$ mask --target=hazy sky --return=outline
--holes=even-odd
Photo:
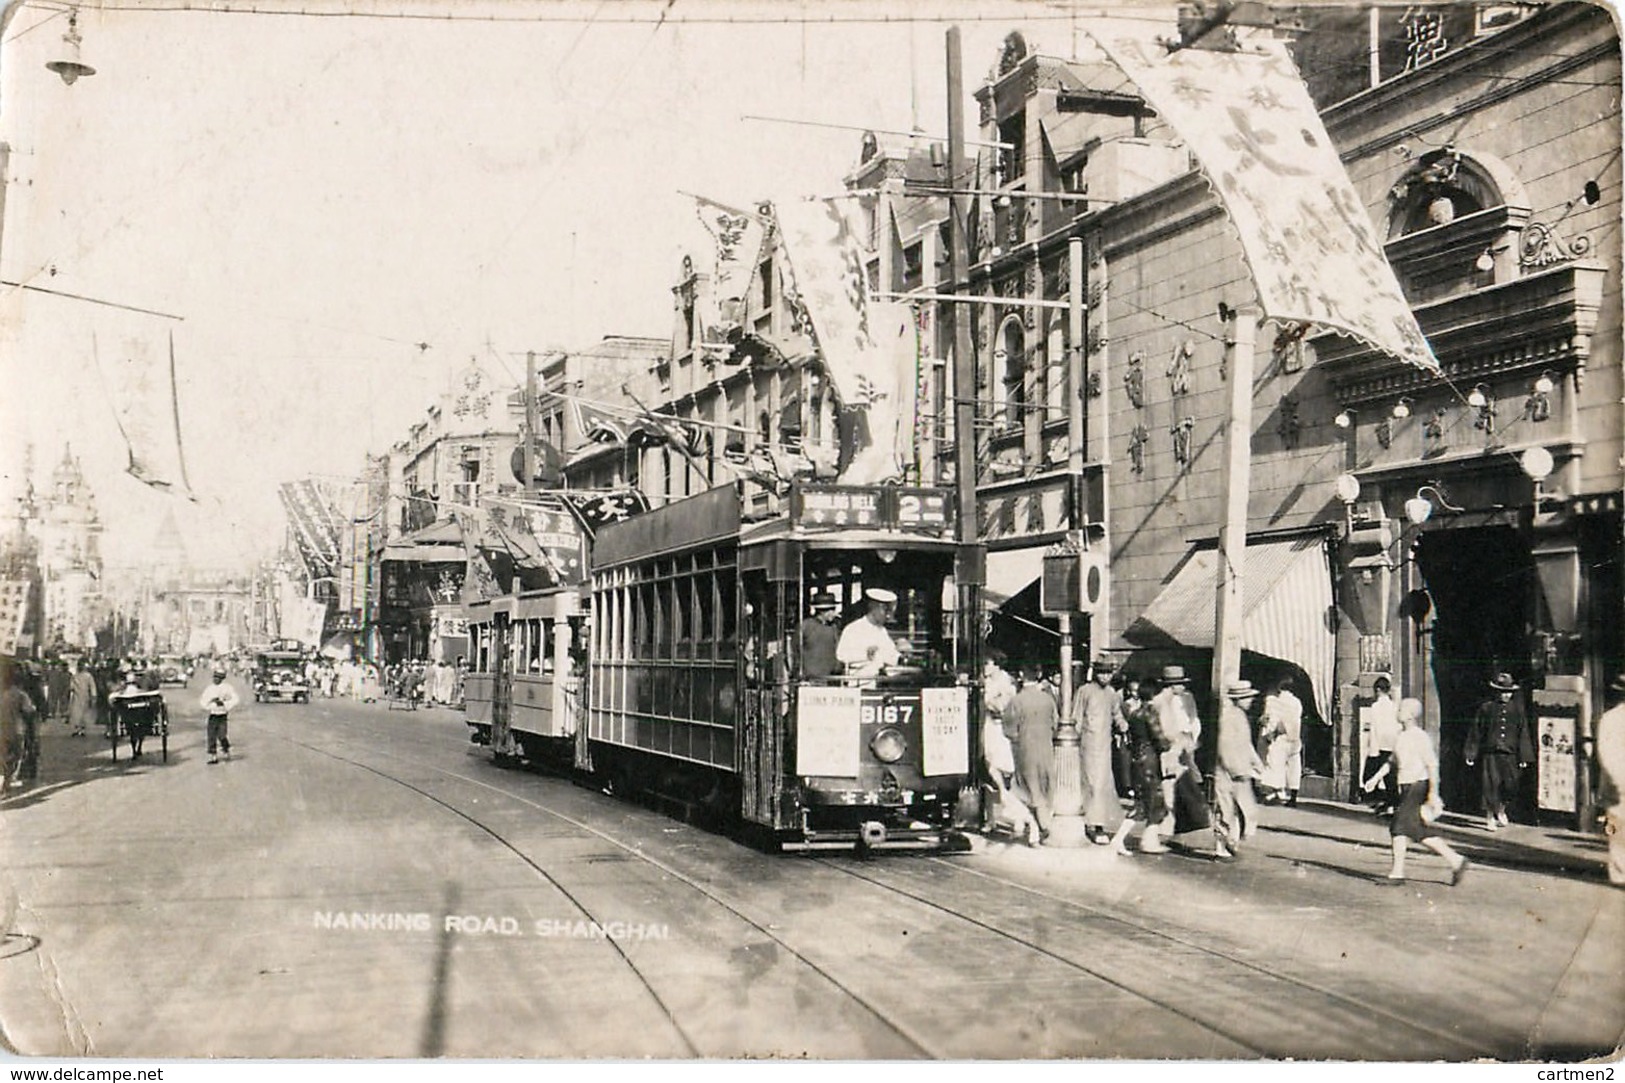
[[[674,273],[697,228],[689,191],[732,201],[834,192],[856,162],[861,133],[742,120],[751,114],[944,133],[944,13],[962,25],[967,92],[993,67],[1004,35],[1018,26],[1040,52],[1069,55],[1075,31],[1065,6],[1033,0],[727,3],[722,0],[485,3],[300,0],[306,16],[231,12],[232,0],[205,0],[190,12],[162,0],[85,0],[78,15],[84,58],[98,73],[67,87],[43,64],[64,54],[65,7],[54,0],[24,0],[6,27],[0,59],[0,137],[13,147],[0,248],[0,278],[183,317],[175,320],[0,286],[0,467],[6,496],[16,492],[24,443],[34,441],[38,481],[70,442],[85,467],[109,528],[106,549],[116,558],[139,553],[171,503],[201,555],[269,551],[282,539],[275,483],[311,473],[353,477],[366,450],[383,450],[422,414],[451,371],[474,355],[520,378],[525,350],[583,344],[605,333],[668,334]],[[178,502],[131,480],[111,410],[106,368],[127,343],[164,360],[174,333],[183,431],[197,504]]]

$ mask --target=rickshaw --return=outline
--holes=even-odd
[[[108,736],[112,750],[112,758],[116,762],[119,739],[128,736],[131,746],[132,759],[141,757],[143,741],[150,735],[160,738],[162,759],[167,763],[168,723],[167,706],[161,692],[117,692],[109,697],[109,715]]]

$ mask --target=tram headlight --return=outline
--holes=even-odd
[[[869,746],[871,751],[878,760],[885,763],[894,763],[902,759],[907,751],[907,743],[903,734],[897,728],[887,727],[878,731],[871,740]]]

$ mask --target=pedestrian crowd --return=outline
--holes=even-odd
[[[1123,856],[1166,853],[1170,836],[1210,830],[1214,860],[1235,861],[1261,828],[1261,808],[1296,806],[1302,783],[1306,717],[1300,675],[1280,672],[1260,688],[1245,679],[1227,683],[1209,741],[1202,741],[1204,721],[1183,666],[1171,664],[1137,678],[1118,672],[1110,658],[1096,658],[1073,696],[1069,723],[1077,733],[1083,838]],[[1007,670],[1004,655],[990,650],[982,675],[984,717],[982,748],[989,783],[982,824],[1044,846],[1054,830],[1057,734],[1062,724],[1056,680],[1028,661]],[[1389,677],[1374,681],[1369,705],[1360,710],[1360,788],[1388,820],[1392,864],[1383,884],[1401,884],[1407,877],[1407,853],[1415,842],[1445,860],[1450,884],[1460,883],[1471,862],[1446,842],[1437,826],[1443,810],[1438,753],[1417,699],[1394,700]],[[1486,697],[1467,727],[1460,763],[1478,774],[1485,807],[1484,830],[1498,831],[1509,823],[1508,807],[1535,755],[1533,734],[1512,675],[1498,672],[1487,684]],[[1623,674],[1608,687],[1608,709],[1599,721],[1595,738],[1609,842],[1609,873],[1612,883],[1625,885],[1625,801],[1619,782],[1625,779],[1625,681]]]
[[[133,656],[122,658],[91,655],[35,661],[0,655],[0,794],[30,785],[38,778],[41,726],[52,723],[64,724],[71,738],[122,735],[129,739],[133,760],[143,756],[143,743],[155,723],[151,713],[133,709],[161,690],[162,682],[156,660]],[[379,668],[368,662],[314,658],[306,663],[304,674],[311,688],[321,696],[374,703],[388,693],[412,697],[415,703],[456,707],[462,704],[467,662],[460,656],[455,663],[421,660]],[[253,669],[249,661],[229,656],[204,663],[212,680],[199,703],[207,716],[206,733],[210,764],[231,756],[226,719],[240,698],[227,679],[233,671],[245,676]],[[181,680],[189,680],[194,667],[189,663],[180,664]]]

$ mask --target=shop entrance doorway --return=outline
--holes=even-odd
[[[1462,750],[1478,706],[1488,697],[1488,682],[1498,672],[1510,672],[1523,688],[1518,697],[1528,706],[1528,644],[1535,573],[1528,545],[1510,525],[1429,531],[1421,536],[1415,560],[1431,603],[1431,635],[1421,638],[1422,663],[1437,687],[1438,704],[1427,704],[1430,712],[1437,708],[1442,796],[1450,809],[1468,813],[1481,812],[1481,789],[1478,769],[1466,768]],[[1534,769],[1526,771],[1513,813],[1528,820],[1533,806]]]

